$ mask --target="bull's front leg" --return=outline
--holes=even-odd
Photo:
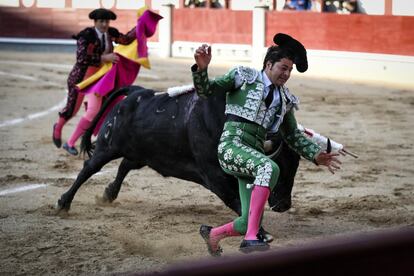
[[[106,153],[103,154],[95,153],[90,160],[85,161],[82,169],[78,175],[74,183],[68,191],[61,196],[56,205],[57,213],[61,211],[69,211],[74,197],[76,193],[83,183],[87,181],[90,177],[99,171],[106,164],[110,161],[114,159],[110,154]]]
[[[61,196],[57,203],[56,208],[58,212],[63,211],[69,211],[74,197],[77,191],[83,183],[89,179],[94,173],[88,165],[85,164],[89,161],[85,161],[84,167],[78,175],[75,181],[69,190],[63,194]]]

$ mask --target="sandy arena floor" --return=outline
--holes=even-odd
[[[25,274],[36,275],[56,274],[73,275],[97,273],[102,274],[131,271],[139,272],[162,269],[167,265],[209,257],[198,231],[200,224],[219,225],[232,219],[236,216],[213,194],[199,185],[173,178],[164,178],[148,168],[131,172],[123,186],[119,197],[112,205],[104,206],[95,201],[115,176],[118,162],[110,163],[82,187],[77,194],[68,217],[55,216],[52,208],[57,200],[72,184],[83,163],[83,158],[70,156],[61,149],[56,149],[51,140],[52,125],[57,117],[57,110],[50,110],[65,99],[66,79],[74,60],[73,54],[39,53],[22,53],[1,51],[0,59],[0,274],[17,275]],[[295,74],[288,83],[290,90],[301,98],[301,110],[296,113],[300,123],[346,145],[351,150],[359,154],[360,159],[343,158],[342,170],[334,175],[306,161],[301,162],[294,189],[293,208],[284,214],[265,211],[265,227],[276,237],[271,249],[301,244],[330,236],[410,225],[414,227],[414,88],[307,78]],[[165,59],[153,58],[151,71],[143,69],[136,83],[150,88],[163,90],[168,87],[191,83],[190,67],[192,59]],[[237,255],[240,238],[230,238],[222,243],[225,256]],[[209,71],[212,76],[226,72],[232,64],[215,62]],[[67,139],[82,111],[65,127],[63,137]],[[37,189],[21,191],[9,190],[38,184]],[[19,123],[18,118],[27,118]]]

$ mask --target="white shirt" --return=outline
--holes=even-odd
[[[106,41],[105,42],[105,47],[104,51],[106,51],[107,50],[109,45],[108,40],[108,36],[107,32],[104,33],[100,32],[95,26],[95,30],[99,39],[101,43],[101,46],[103,42],[102,39],[102,35],[105,34]]]
[[[263,70],[262,73],[262,78],[265,86],[265,90],[263,96],[263,100],[266,98],[270,90],[270,85],[271,87],[272,83],[269,79],[267,75]],[[279,87],[275,87],[275,88],[273,91],[274,95],[273,96],[273,100],[269,107],[270,108],[276,106],[280,104],[280,93],[277,92],[278,89],[279,91]]]

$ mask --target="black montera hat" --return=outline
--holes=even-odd
[[[274,36],[273,40],[275,44],[276,44],[281,48],[289,49],[294,53],[295,59],[294,57],[294,62],[296,65],[297,70],[302,73],[306,71],[308,68],[307,55],[305,47],[298,41],[287,34],[279,33]]]
[[[116,20],[116,14],[110,10],[109,10],[102,8],[98,8],[100,9],[96,9],[89,13],[89,18],[95,20],[101,19],[106,20]]]

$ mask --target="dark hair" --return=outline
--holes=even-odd
[[[275,45],[269,47],[265,56],[263,63],[263,69],[261,70],[265,70],[267,62],[271,62],[272,66],[275,62],[277,62],[284,58],[290,59],[291,61],[295,61],[295,56],[292,50],[284,48]]]

